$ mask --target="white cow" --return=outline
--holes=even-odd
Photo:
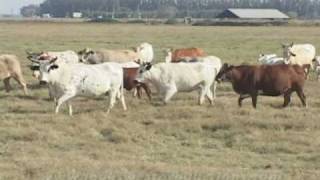
[[[121,99],[122,105],[124,110],[127,110],[124,98],[123,89],[123,73],[122,66],[117,63],[105,63],[96,65],[76,64],[56,64],[57,58],[53,59],[44,61],[40,61],[40,76],[41,82],[49,83],[54,89],[54,95],[57,99],[55,112],[59,114],[59,108],[65,101],[68,105],[69,109],[69,114],[71,117],[72,113],[71,99],[77,96],[96,96],[108,94],[110,99],[108,108],[107,113],[109,113],[116,101],[117,97]]]
[[[278,58],[276,54],[260,54],[258,60],[259,63],[269,65],[280,64],[284,64],[284,58],[280,57],[279,56]]]
[[[316,56],[316,57],[313,61],[313,65],[315,69],[317,76],[318,81],[320,81],[320,56]]]
[[[37,78],[38,79],[40,74],[39,69],[39,65],[38,61],[41,60],[47,60],[52,58],[53,57],[57,57],[57,64],[63,63],[70,64],[74,64],[79,62],[79,58],[76,52],[69,50],[66,51],[56,52],[51,51],[49,52],[33,53],[27,52],[28,56],[27,58],[32,61],[33,61],[33,64],[31,66],[31,70],[33,70],[33,77]]]
[[[282,45],[283,49],[283,53],[284,61],[286,64],[296,64],[300,65],[309,64],[313,70],[312,60],[313,61],[316,55],[316,51],[314,46],[310,44],[295,44],[291,43],[290,45]]]
[[[135,50],[140,58],[139,61],[140,64],[145,63],[152,62],[154,58],[154,53],[152,45],[148,43],[145,42],[141,44],[137,47],[136,46],[136,50]]]
[[[176,92],[189,92],[195,90],[200,90],[199,103],[200,105],[203,104],[206,95],[208,98],[211,105],[213,103],[214,97],[210,88],[215,81],[215,77],[219,72],[213,63],[195,62],[197,63],[160,63],[153,66],[149,63],[141,65],[139,71],[139,73],[136,80],[139,82],[150,83],[154,85],[158,91],[163,97],[164,104],[167,103]]]

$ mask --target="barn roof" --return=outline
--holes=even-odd
[[[239,9],[231,8],[226,10],[219,15],[219,17],[231,17],[227,15],[225,15],[231,13],[233,17],[237,18],[254,19],[288,19],[289,17],[285,14],[276,9]]]

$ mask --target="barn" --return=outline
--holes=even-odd
[[[253,19],[251,20],[255,19],[260,20],[258,19],[271,20],[286,20],[290,18],[285,14],[276,9],[241,9],[231,8],[225,10],[220,14],[216,17],[218,18],[229,19],[248,19],[246,20]]]

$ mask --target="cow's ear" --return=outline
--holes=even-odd
[[[152,64],[150,63],[148,63],[146,67],[146,71],[147,69],[148,71],[152,68]]]
[[[138,59],[134,61],[136,63],[140,65],[141,65],[141,61],[142,63],[141,59]]]
[[[50,67],[50,70],[58,69],[60,67],[58,65],[54,64]]]
[[[58,57],[54,57],[52,60],[51,59],[49,63],[51,64],[57,61]]]
[[[131,48],[134,52],[138,52],[138,47],[131,47]]]
[[[93,50],[91,50],[87,53],[91,55],[95,54]]]
[[[29,66],[32,71],[40,70],[40,67],[38,66],[33,65]]]
[[[290,45],[290,47],[293,47],[294,43],[292,42]]]
[[[77,52],[77,54],[82,55],[84,52],[84,50],[81,50]]]
[[[290,52],[290,56],[291,55],[294,57],[296,57],[296,54],[292,52]]]

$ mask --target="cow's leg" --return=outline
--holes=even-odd
[[[138,95],[138,98],[141,98],[141,93],[139,96],[139,90],[138,86],[134,88],[133,91],[133,97],[137,97]]]
[[[296,91],[298,96],[300,99],[304,107],[307,107],[306,98],[306,97],[302,89],[300,89]]]
[[[205,86],[205,95],[208,99],[209,102],[212,106],[214,99],[213,94],[211,90],[210,86]]]
[[[145,84],[141,84],[142,89],[143,88],[147,95],[150,101],[151,101],[151,91],[149,87]]]
[[[215,80],[213,83],[213,99],[216,99],[216,95],[217,83]],[[210,90],[210,92],[211,92],[211,91]]]
[[[12,89],[10,83],[10,77],[6,78],[3,80],[6,92],[8,92]]]
[[[167,104],[172,97],[177,91],[177,90],[176,86],[172,84],[173,85],[168,86],[165,93],[164,99],[164,103]]]
[[[287,107],[288,105],[291,101],[291,97],[292,91],[288,90],[290,91],[287,91],[284,95],[284,102],[283,107]]]
[[[114,105],[116,101],[117,93],[120,93],[116,91],[118,90],[110,90],[109,93],[109,106],[107,112],[107,114],[109,114]]]
[[[207,90],[207,94],[206,95],[208,99],[210,104],[212,105],[214,100],[214,97],[210,88]]]
[[[73,115],[73,111],[71,102],[69,101],[67,101],[67,105],[69,110],[69,115],[72,116]]]
[[[124,93],[124,89],[125,88],[121,87],[120,92],[121,98],[120,96],[121,100],[122,106],[125,112],[127,109],[127,107],[125,102]]]
[[[75,96],[75,93],[71,92],[67,92],[69,93],[63,95],[58,99],[56,104],[55,113],[58,114],[60,109],[60,106],[65,102],[69,100]],[[69,113],[70,115],[70,112]]]
[[[253,107],[256,108],[257,104],[257,100],[258,94],[256,93],[252,94],[251,93],[252,103]]]
[[[242,107],[242,100],[243,100],[250,97],[250,95],[246,94],[240,94],[240,97],[238,99],[238,103],[239,107]]]
[[[203,104],[205,99],[205,95],[207,94],[207,88],[202,86],[200,88],[199,105],[202,105]]]
[[[141,87],[139,85],[135,87],[134,91],[135,91],[137,96],[138,96],[139,99],[141,99],[142,94]]]
[[[24,78],[20,75],[14,75],[13,77],[23,88],[25,96],[26,95],[28,95],[27,85],[26,84]]]

